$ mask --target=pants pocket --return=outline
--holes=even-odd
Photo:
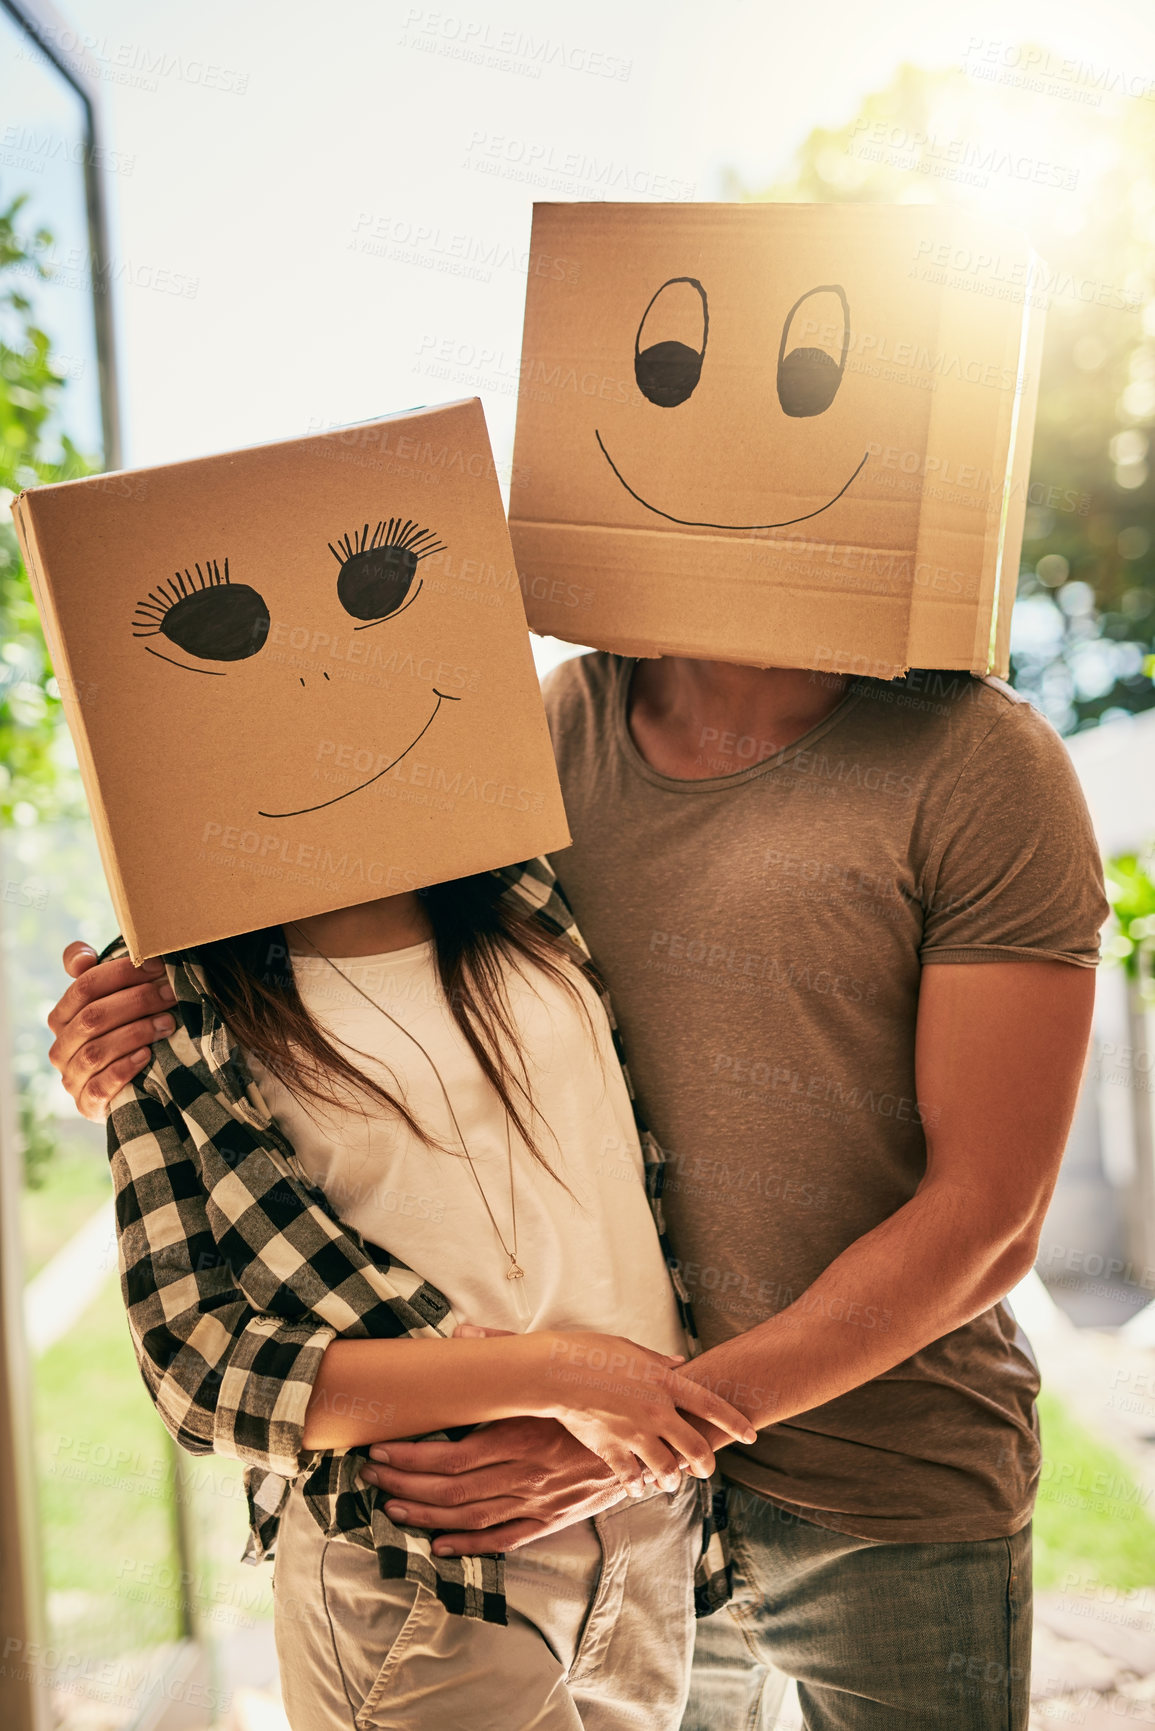
[[[388,1689],[394,1673],[407,1652],[424,1628],[431,1608],[438,1616],[445,1615],[434,1596],[422,1587],[409,1583],[389,1583],[399,1588],[408,1587],[414,1594],[413,1600],[354,1720],[357,1731],[374,1731],[374,1721],[379,1707]]]
[[[507,1626],[487,1624],[449,1613],[431,1593],[421,1586],[412,1607],[352,1722],[357,1731],[524,1731],[583,1731],[559,1662],[537,1626],[514,1611]]]
[[[363,1717],[380,1698],[389,1675],[412,1638],[424,1601],[433,1597],[405,1578],[381,1579],[375,1553],[344,1539],[323,1541],[316,1574],[329,1667],[336,1672],[332,1693],[342,1695],[347,1705],[344,1724],[351,1718],[360,1731]]]

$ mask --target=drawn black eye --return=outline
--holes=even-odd
[[[132,625],[135,638],[162,635],[174,645],[198,659],[231,662],[251,657],[263,647],[270,625],[270,616],[261,595],[249,586],[231,584],[227,557],[222,572],[216,559],[175,574],[136,605]]]
[[[422,584],[408,594],[420,560],[445,549],[432,531],[421,528],[413,521],[393,518],[378,522],[371,536],[368,522],[359,532],[346,533],[336,546],[328,543],[341,568],[337,585],[338,598],[350,616],[375,624],[395,615],[415,600]]]
[[[846,295],[840,285],[824,285],[807,292],[795,302],[784,323],[777,367],[777,392],[782,409],[790,417],[808,417],[823,413],[832,403],[843,377],[850,335],[849,309]],[[787,349],[792,335],[796,339],[815,338],[819,341]],[[820,296],[837,296],[837,303],[816,301]]]
[[[650,402],[661,407],[676,407],[688,399],[700,380],[708,332],[708,305],[706,292],[697,278],[681,277],[668,280],[656,291],[643,314],[635,339],[635,377],[639,388]],[[643,348],[643,334],[648,340]]]

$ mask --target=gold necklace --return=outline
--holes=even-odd
[[[447,1089],[437,1065],[421,1042],[374,999],[364,991],[293,922],[288,922],[292,930],[357,993],[415,1045],[425,1058],[437,1079],[449,1116],[497,1239],[509,1263],[505,1278],[510,1281],[520,1281],[526,1276],[517,1259],[517,1220],[509,1111],[505,1115],[513,1245],[512,1249],[506,1244],[486,1195],[458,1121]]]

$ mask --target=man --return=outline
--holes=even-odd
[[[961,674],[913,674],[894,684],[669,657],[638,663],[599,653],[568,662],[550,678],[546,697],[575,845],[553,862],[614,999],[641,1108],[670,1157],[666,1217],[706,1350],[691,1367],[753,1418],[759,1441],[724,1451],[737,1588],[731,1606],[702,1623],[687,1728],[772,1725],[783,1672],[796,1676],[808,1727],[1026,1727],[1029,1677],[1030,1517],[1039,1468],[1035,1363],[1002,1298],[1030,1269],[1076,1098],[1090,1025],[1098,930],[1106,913],[1094,837],[1069,760],[1053,729],[1002,683]],[[499,1550],[606,1506],[606,1470],[553,1423],[515,1419],[450,1443],[390,1444],[374,1470],[406,1521],[446,1530],[449,1551]],[[65,956],[77,978],[51,1016],[54,1060],[82,1110],[98,1117],[166,1023],[158,965],[102,964],[75,944]]]

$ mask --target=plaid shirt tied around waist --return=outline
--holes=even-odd
[[[443,1294],[341,1220],[322,1190],[309,1179],[276,1123],[207,992],[203,975],[190,954],[165,957],[177,1029],[154,1045],[151,1065],[115,1097],[108,1118],[108,1146],[115,1191],[121,1283],[133,1344],[145,1384],[168,1431],[189,1452],[226,1454],[243,1462],[251,1527],[243,1559],[256,1564],[271,1556],[289,1484],[302,1476],[304,1501],[325,1534],[376,1550],[382,1577],[411,1579],[431,1591],[451,1613],[489,1622],[506,1623],[502,1556],[434,1557],[429,1533],[392,1524],[383,1511],[388,1494],[356,1480],[368,1449],[304,1451],[302,1441],[306,1410],[325,1349],[334,1338],[448,1337],[456,1322]],[[590,957],[546,861],[536,860],[496,872],[514,908],[540,925],[589,973]],[[701,1484],[702,1541],[695,1586],[696,1614],[706,1616],[731,1596],[724,1495],[717,1480]],[[692,1352],[697,1344],[686,1295],[668,1248],[660,1204],[664,1155],[639,1119],[648,1194]],[[611,1006],[599,985],[621,1058]],[[127,953],[119,939],[105,955]]]

